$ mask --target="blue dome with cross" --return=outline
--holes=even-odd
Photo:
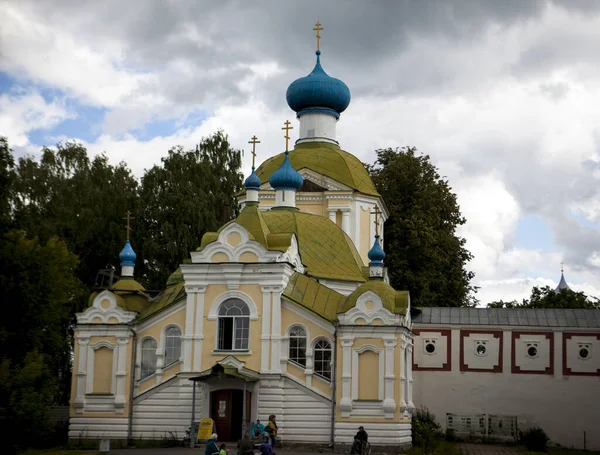
[[[380,244],[380,236],[376,233],[374,243],[371,249],[368,253],[368,258],[372,261],[368,264],[371,266],[383,266],[383,261],[386,255],[382,248]]]
[[[271,176],[269,181],[271,186],[276,190],[292,190],[297,191],[302,187],[303,181],[302,177],[292,166],[289,159],[289,152],[286,150],[284,160],[280,167]]]
[[[249,177],[245,180],[244,184],[246,189],[249,190],[259,190],[260,188],[261,182],[259,178],[256,174],[255,172],[255,168],[253,165],[252,170],[252,171]]]
[[[130,240],[127,240],[125,245],[118,258],[121,260],[121,266],[129,266],[133,267],[135,265],[134,262],[136,258],[136,254],[133,249],[131,245]]]
[[[320,62],[321,51],[316,51],[317,58],[316,65],[310,74],[294,81],[287,89],[286,98],[289,107],[296,112],[300,116],[304,112],[308,113],[315,109],[330,113],[336,117],[347,108],[350,102],[351,98],[350,90],[344,82],[338,79],[329,76],[323,69]]]

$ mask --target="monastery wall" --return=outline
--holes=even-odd
[[[585,431],[588,449],[600,449],[600,434],[597,430],[600,419],[600,329],[591,329],[535,327],[425,325],[415,324],[413,365],[414,375],[414,402],[417,407],[427,407],[444,427],[455,425],[472,425],[472,432],[481,431],[499,416],[506,427],[511,417],[515,417],[519,431],[539,425],[555,443],[583,449]],[[454,424],[448,420],[449,414],[453,414]]]

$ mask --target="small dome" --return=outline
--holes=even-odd
[[[383,265],[383,261],[386,255],[381,246],[379,240],[380,236],[375,234],[375,240],[373,246],[368,253],[368,257],[371,261],[368,265]]]
[[[317,61],[313,71],[307,76],[295,80],[287,89],[286,98],[288,104],[291,109],[298,113],[304,109],[313,108],[322,108],[334,110],[338,115],[348,107],[351,97],[350,91],[346,84],[340,80],[329,76],[322,68],[320,62],[320,51],[316,51]]]
[[[303,181],[302,177],[292,166],[289,160],[289,152],[286,151],[284,160],[280,167],[271,176],[269,182],[272,187],[277,190],[298,190],[302,187]]]
[[[256,168],[252,167],[252,172],[249,177],[245,180],[244,184],[246,189],[249,190],[257,190],[260,188],[261,182],[259,178],[255,173],[255,169]]]
[[[129,240],[127,240],[125,245],[118,258],[121,260],[121,266],[135,266],[134,262],[136,258],[136,254],[132,248]]]

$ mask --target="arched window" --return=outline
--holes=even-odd
[[[157,360],[156,356],[157,344],[154,339],[147,339],[142,342],[141,351],[141,380],[155,373],[156,371]]]
[[[315,343],[314,352],[314,373],[327,379],[331,381],[331,345],[328,341],[324,339],[320,339]]]
[[[222,304],[219,310],[218,324],[218,350],[248,350],[248,346],[250,314],[248,307],[241,299],[229,299]]]
[[[177,327],[168,327],[165,332],[165,365],[167,366],[179,360],[181,355],[181,330]]]
[[[306,350],[307,340],[306,331],[301,326],[295,326],[290,329],[289,334],[289,360],[290,360],[304,367],[306,366]]]

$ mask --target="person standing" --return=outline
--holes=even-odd
[[[269,417],[269,421],[266,427],[265,428],[266,433],[268,434],[271,441],[272,448],[276,447],[277,441],[277,435],[278,427],[276,421],[276,416],[274,415],[270,415]]]

